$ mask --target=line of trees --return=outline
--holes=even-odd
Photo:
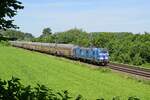
[[[98,32],[88,33],[82,30],[83,29],[78,29],[74,28],[67,31],[62,32],[58,32],[53,34],[52,33],[43,37],[34,38],[32,41],[35,42],[39,42],[58,43],[68,43],[75,44],[80,46],[89,47],[95,47],[106,48],[109,50],[110,56],[111,61],[116,61],[120,63],[123,63],[137,65],[141,65],[146,63],[150,63],[150,34],[146,32],[143,34],[134,34],[130,32]]]
[[[0,32],[0,38],[3,39],[1,38],[6,39],[7,38],[8,39],[19,40],[30,41],[35,37],[30,33],[25,33],[20,31],[9,29],[5,30],[6,31],[2,30]]]

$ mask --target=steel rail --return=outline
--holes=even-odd
[[[149,69],[145,69],[141,68],[133,67],[125,65],[125,66],[121,64],[110,64],[112,63],[108,64],[108,67],[114,70],[115,70],[127,73],[136,75],[141,76],[147,78],[149,78],[150,80],[150,73]]]

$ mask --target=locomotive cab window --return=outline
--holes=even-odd
[[[107,50],[102,50],[101,53],[107,53]]]

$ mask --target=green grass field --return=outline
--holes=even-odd
[[[104,72],[100,70],[96,70],[91,68],[89,68],[84,65],[71,62],[69,60],[48,55],[39,53],[11,47],[0,46],[0,78],[3,79],[9,79],[13,76],[18,77],[20,78],[22,83],[27,85],[31,84],[34,85],[38,83],[46,85],[51,88],[57,90],[68,89],[72,96],[74,96],[80,94],[81,94],[85,97],[90,100],[92,100],[99,97],[103,97],[107,100],[109,100],[114,96],[119,96],[124,100],[128,97],[131,96],[137,96],[141,98],[141,100],[150,100],[150,85],[145,84],[141,82],[137,82],[137,81],[112,72]]]

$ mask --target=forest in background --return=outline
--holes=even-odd
[[[113,61],[121,63],[136,65],[150,64],[150,34],[147,32],[146,32],[142,34],[134,34],[130,32],[98,32],[86,33],[88,32],[81,30],[83,29],[78,29],[76,28],[72,29],[62,32],[52,33],[50,28],[45,28],[42,35],[36,38],[33,37],[32,34],[28,33],[19,32],[14,30],[10,30],[0,33],[4,36],[10,37],[14,37],[18,39],[19,40],[23,40],[37,42],[56,43],[74,44],[85,47],[95,47],[104,48],[108,49],[108,50],[110,54],[110,60]]]
[[[36,42],[40,42],[57,43],[68,43],[75,44],[80,46],[89,47],[94,47],[105,48],[109,50],[110,56],[111,61],[115,61],[121,63],[137,65],[141,65],[146,63],[150,63],[150,34],[146,32],[143,34],[134,34],[130,32],[96,32],[88,33],[82,30],[83,29],[78,29],[74,28],[64,32],[60,32],[53,34],[45,35],[45,37],[39,37],[32,40],[32,41]]]
[[[1,30],[0,31],[0,38],[3,38],[1,37],[6,38],[4,37],[9,38],[15,40],[22,40],[26,41],[30,41],[35,37],[30,33],[25,33],[20,31],[9,29],[5,30],[7,31]]]

